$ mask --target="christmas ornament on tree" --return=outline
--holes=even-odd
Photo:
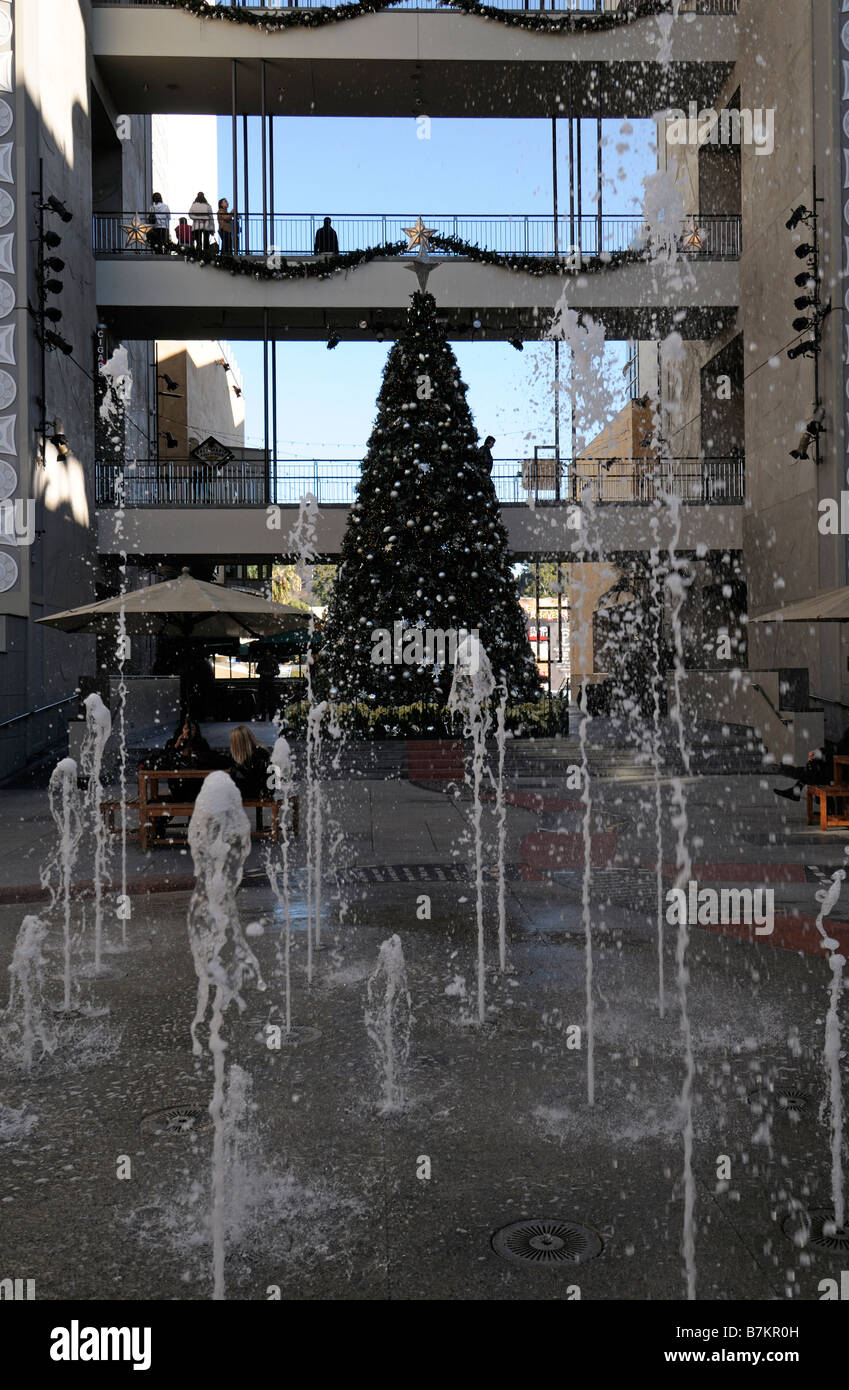
[[[398,338],[390,350],[377,403],[378,411],[342,546],[340,567],[328,610],[321,664],[338,698],[401,705],[420,700],[447,700],[452,678],[452,659],[464,632],[476,632],[489,657],[496,685],[504,685],[513,699],[533,699],[540,689],[507,550],[507,538],[486,455],[482,454],[456,358],[437,320],[434,295],[416,290]]]

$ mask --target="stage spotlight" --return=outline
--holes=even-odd
[[[63,222],[69,223],[73,219],[73,215],[60,200],[53,195],[49,195],[46,200],[45,207],[59,216]]]
[[[518,333],[506,340],[516,350],[520,352],[524,350],[524,343]]]
[[[811,255],[815,254],[815,249],[810,243],[804,243],[795,249],[795,254],[798,259],[803,259]]]
[[[788,350],[788,358],[794,360],[803,355],[810,356],[815,356],[817,351],[816,345],[812,340],[808,340]]]
[[[795,283],[799,288],[815,289],[815,282],[809,271],[803,271],[795,276]]]
[[[72,345],[60,335],[49,329],[45,329],[43,336],[45,346],[50,350],[58,350],[67,356],[70,356],[73,350]]]
[[[336,348],[341,340],[336,333],[332,333],[328,338],[326,346],[328,350],[332,350]]]
[[[796,332],[801,332],[812,327],[811,321],[804,317],[800,317],[793,320],[792,326]]]
[[[814,216],[804,205],[800,205],[793,210],[790,217],[785,224],[787,229],[791,231],[795,229],[801,221],[806,221]]]

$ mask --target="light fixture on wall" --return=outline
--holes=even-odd
[[[805,205],[798,205],[792,212],[790,217],[785,224],[788,230],[793,231],[802,222],[810,223],[814,215]]]
[[[327,340],[326,346],[328,350],[332,350],[336,348],[340,341],[340,337],[335,332],[331,332]]]
[[[158,379],[164,381],[166,389],[170,394],[178,390],[178,383],[168,374],[163,372],[158,374]]]
[[[48,441],[54,446],[60,459],[64,459],[70,452],[70,447],[61,421],[57,419],[52,421],[45,421],[45,428],[51,432],[46,436]]]
[[[814,417],[808,422],[800,438],[798,447],[790,452],[790,457],[797,461],[807,461],[810,457],[808,451],[812,444],[816,443],[819,437],[825,430],[824,422],[825,414],[824,406],[820,406],[815,413]]]
[[[795,360],[801,356],[808,356],[815,357],[817,353],[817,348],[816,343],[812,340],[807,340],[796,345],[788,350],[787,355],[790,360]]]
[[[518,331],[515,334],[507,339],[508,343],[516,350],[520,352],[524,351],[524,343]]]
[[[68,223],[73,219],[73,215],[67,208],[65,204],[54,195],[48,195],[43,205],[44,210],[52,212],[59,216],[63,222]]]
[[[805,336],[786,350],[789,361],[796,361],[804,357],[812,359],[814,406],[812,416],[790,456],[795,462],[806,461],[812,457],[818,465],[821,460],[820,437],[824,432],[825,413],[820,391],[820,355],[823,345],[823,323],[831,311],[831,300],[823,304],[820,268],[818,205],[825,200],[817,196],[816,175],[814,171],[812,207],[801,204],[793,208],[786,222],[787,231],[793,232],[803,223],[809,231],[812,240],[803,242],[794,248],[795,257],[808,263],[807,268],[799,271],[794,278],[796,286],[807,293],[794,298],[795,310],[804,312],[792,320],[793,332]]]
[[[178,441],[174,435],[169,431],[160,432],[160,437],[164,438],[166,442],[166,448],[170,451],[178,448]]]

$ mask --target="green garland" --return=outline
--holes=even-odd
[[[399,241],[312,260],[288,260],[278,255],[273,258],[278,264],[270,265],[260,257],[203,251],[195,247],[173,248],[185,261],[260,280],[327,279],[340,272],[353,270],[376,259],[394,259],[409,249],[405,243]],[[500,253],[482,248],[459,238],[434,236],[431,245],[456,257],[540,278],[595,273],[621,265],[638,263],[645,259],[645,251],[627,250],[585,258],[578,267],[569,259]],[[413,257],[404,264],[413,264]]]
[[[583,258],[579,266],[569,259],[518,254],[505,254],[489,250],[455,237],[435,235],[432,239],[433,247],[465,259],[539,277],[594,273],[622,265],[643,262],[646,258],[645,250],[631,249]]]
[[[607,30],[629,24],[640,18],[672,12],[672,0],[633,0],[627,9],[614,11],[513,12],[472,0],[437,0],[440,6],[526,30],[556,34]],[[387,10],[400,0],[361,0],[336,6],[321,5],[315,9],[261,9],[208,5],[202,0],[153,0],[160,7],[180,10],[207,20],[221,20],[258,27],[269,34],[297,27],[319,27]]]
[[[273,260],[279,263],[272,266],[259,257],[234,254],[222,254],[209,250],[205,251],[194,247],[172,247],[185,261],[215,268],[236,275],[245,276],[259,280],[326,279],[340,272],[352,270],[377,258],[391,259],[407,248],[404,242],[398,241],[351,252],[325,256],[320,260],[292,261],[275,254]]]

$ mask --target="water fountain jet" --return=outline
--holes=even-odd
[[[483,1025],[486,1015],[485,992],[485,942],[483,916],[483,860],[481,787],[486,751],[486,738],[492,722],[488,704],[496,688],[490,661],[483,646],[473,632],[461,633],[456,649],[454,675],[447,703],[448,711],[462,715],[464,736],[472,739],[471,778],[473,801],[473,827],[474,831],[477,949],[478,1023]]]
[[[384,1114],[403,1110],[405,1102],[403,1079],[409,1055],[412,1020],[405,961],[400,937],[396,934],[380,945],[377,965],[367,981],[366,1030],[375,1050],[382,1095],[379,1111]]]

